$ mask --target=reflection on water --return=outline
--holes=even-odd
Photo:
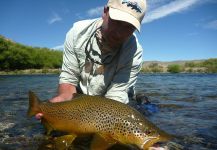
[[[159,106],[160,111],[147,117],[162,129],[174,135],[178,136],[176,142],[184,146],[184,149],[199,149],[208,150],[217,149],[217,118],[216,120],[217,112],[217,75],[205,74],[140,74],[137,82],[136,89],[138,91],[144,92],[150,97],[151,101]],[[30,149],[32,150],[42,148],[43,143],[50,142],[45,139],[43,127],[38,121],[33,118],[30,119],[26,117],[26,113],[28,106],[28,91],[32,90],[37,93],[39,97],[45,100],[50,98],[55,95],[58,82],[58,75],[27,75],[25,76],[0,76],[0,149]],[[76,149],[84,149],[80,143],[80,148]]]

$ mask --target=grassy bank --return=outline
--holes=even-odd
[[[5,71],[0,71],[0,75],[24,75],[39,74],[60,74],[60,69],[24,69],[26,70],[21,70]]]

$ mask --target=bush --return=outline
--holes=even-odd
[[[168,66],[168,70],[167,71],[171,73],[180,73],[182,70],[181,66],[177,64],[172,64]]]
[[[187,67],[192,68],[197,66],[196,63],[192,62],[186,62],[184,66]]]
[[[164,72],[163,71],[163,67],[161,66],[157,63],[153,63],[149,65],[149,70],[154,73]]]
[[[206,69],[206,72],[209,73],[217,73],[217,59],[209,59],[207,60],[202,63],[203,67],[207,68]]]

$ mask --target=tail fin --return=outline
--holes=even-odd
[[[33,93],[35,92],[29,91],[29,108],[27,114],[29,117],[34,116],[32,115],[36,115],[35,114],[40,112],[39,109],[40,111],[39,104],[40,106],[40,101],[38,97]]]

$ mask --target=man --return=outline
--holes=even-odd
[[[137,76],[140,70],[142,62],[142,48],[138,42],[135,34],[133,34],[135,30],[140,31],[140,26],[146,10],[146,0],[109,0],[107,6],[104,7],[104,11],[101,19],[88,20],[76,22],[66,36],[64,47],[64,51],[62,69],[60,76],[58,91],[58,95],[50,100],[50,102],[59,102],[73,99],[73,94],[79,92],[90,95],[101,95],[111,99],[119,101],[126,104],[130,101],[128,95],[133,95],[134,91],[134,86],[136,82]],[[40,118],[43,114],[37,114],[36,117]]]

